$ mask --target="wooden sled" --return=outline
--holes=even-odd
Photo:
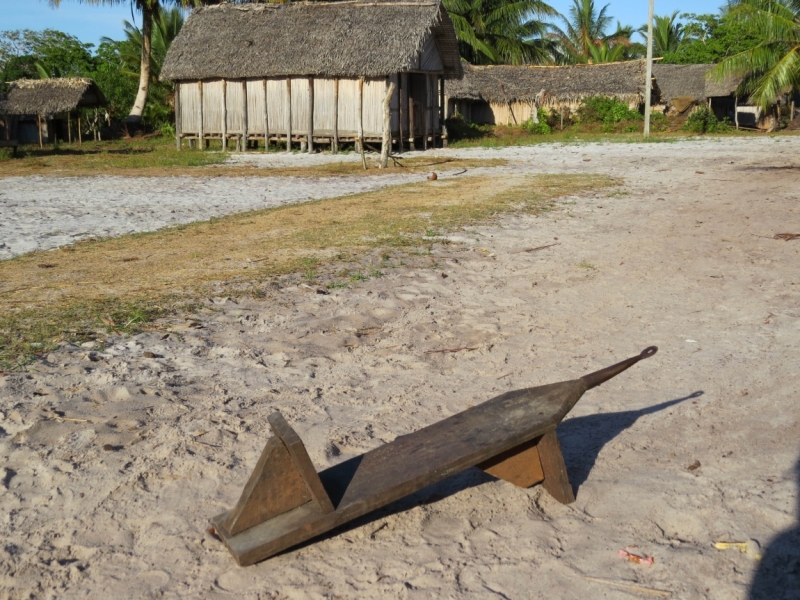
[[[241,567],[253,564],[471,467],[477,467],[496,477],[525,488],[540,483],[558,501],[568,504],[575,501],[555,429],[584,393],[657,352],[657,347],[649,347],[636,356],[578,379],[509,392],[359,456],[317,473],[300,439],[278,411],[268,419],[275,434],[267,443],[237,505],[231,510],[212,519],[213,529],[226,545]]]

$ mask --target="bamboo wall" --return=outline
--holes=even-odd
[[[286,137],[289,111],[291,111],[291,137],[305,138],[308,134],[309,111],[313,110],[313,138],[331,138],[336,131],[339,140],[348,140],[358,137],[360,116],[365,139],[380,139],[383,134],[383,104],[390,80],[396,84],[390,104],[392,137],[398,138],[402,127],[404,137],[410,137],[408,108],[402,109],[401,102],[412,97],[414,109],[414,137],[427,135],[431,140],[442,133],[439,116],[439,80],[436,75],[413,73],[380,78],[365,78],[362,85],[361,116],[359,112],[359,80],[298,77],[288,79],[210,80],[199,82],[179,82],[176,98],[176,114],[178,137],[193,139],[203,138],[240,137],[246,134],[249,139]],[[311,86],[313,86],[313,109],[309,106]]]

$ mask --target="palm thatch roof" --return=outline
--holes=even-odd
[[[584,98],[599,95],[613,97],[626,102],[636,102],[643,97],[645,82],[645,64],[643,60],[589,65],[551,66],[480,66],[464,65],[464,77],[461,81],[450,83],[447,88],[448,96],[455,99],[482,100],[492,103],[531,102],[538,98],[542,106],[579,101]]]
[[[78,108],[93,108],[106,105],[107,101],[99,88],[92,79],[84,78],[58,78],[54,79],[30,80],[22,79],[10,83],[8,92],[0,95],[0,114],[23,115],[31,115],[36,114],[44,116],[74,110]]]
[[[460,77],[462,72],[457,43],[452,23],[440,0],[426,1],[357,0],[353,1],[232,5],[226,4],[203,7],[194,10],[171,45],[161,72],[161,78],[169,80],[196,80],[200,79],[299,76],[344,77],[378,77],[412,69],[428,36],[432,34],[442,60],[445,77]]]
[[[713,97],[724,97],[733,95],[742,81],[741,77],[728,77],[720,82],[710,75],[710,70],[716,66],[712,64],[694,64],[680,65],[655,63],[653,67],[653,73],[662,103],[669,104],[674,98],[683,97],[691,97],[698,101]]]

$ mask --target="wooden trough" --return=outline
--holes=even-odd
[[[586,391],[602,383],[657,352],[657,347],[649,347],[638,355],[609,367],[574,380],[509,392],[359,456],[317,473],[300,438],[278,412],[268,418],[275,434],[267,443],[237,505],[232,510],[212,518],[213,529],[226,545],[240,566],[253,564],[471,467],[477,467],[496,477],[525,488],[540,483],[558,501],[569,504],[575,500],[556,433],[557,426]]]

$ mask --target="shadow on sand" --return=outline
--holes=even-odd
[[[697,391],[689,395],[668,401],[644,409],[590,415],[568,419],[558,427],[558,435],[571,483],[576,492],[586,480],[602,448],[626,429],[630,427],[641,417],[662,411],[685,401],[697,398],[703,395],[704,391]]]
[[[760,562],[750,589],[749,600],[800,600],[800,500],[798,500],[798,521],[794,527],[779,534],[767,547]],[[797,477],[798,491],[800,493],[800,459],[794,468]]]

